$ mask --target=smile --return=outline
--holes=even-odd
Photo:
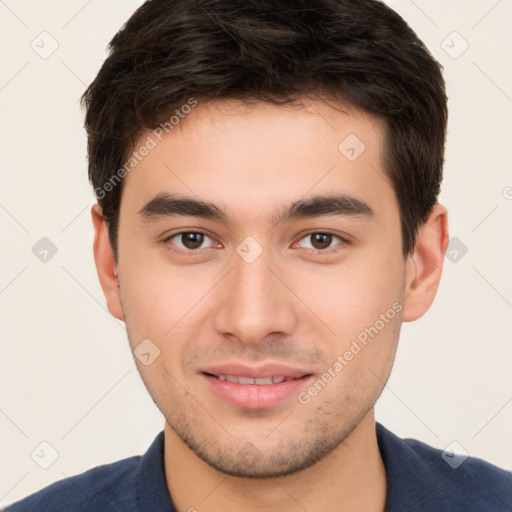
[[[313,374],[300,370],[278,365],[265,365],[259,368],[251,368],[240,365],[225,365],[221,367],[204,369],[198,373],[206,386],[206,392],[211,393],[223,402],[235,408],[254,409],[268,409],[279,406],[292,405],[296,399],[297,394],[308,387],[314,378]]]

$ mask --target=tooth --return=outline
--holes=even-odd
[[[254,379],[256,384],[261,385],[269,385],[273,383],[273,379],[270,377],[266,378],[256,378]]]
[[[238,383],[243,384],[254,384],[256,379],[248,377],[244,377],[240,376],[242,377],[238,377]]]
[[[295,379],[292,377],[288,377],[278,376],[262,378],[254,378],[250,377],[238,376],[220,374],[214,376],[221,381],[225,381],[247,385],[255,384],[260,385],[270,385],[274,383],[280,383],[284,381],[289,381]]]

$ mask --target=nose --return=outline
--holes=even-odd
[[[264,251],[254,262],[249,263],[237,254],[233,254],[233,268],[226,277],[217,300],[217,310],[215,316],[215,328],[220,334],[237,338],[242,344],[257,344],[270,335],[290,335],[296,327],[297,318],[294,303],[294,297],[284,284],[278,268],[271,260],[268,253]]]

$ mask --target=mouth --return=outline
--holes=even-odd
[[[312,373],[278,365],[266,365],[255,368],[242,365],[227,365],[220,367],[205,369],[199,373],[207,385],[209,391],[225,403],[239,408],[252,409],[268,409],[289,402],[297,396],[301,389],[309,385],[314,377]]]

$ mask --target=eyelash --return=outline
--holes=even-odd
[[[341,247],[349,245],[351,243],[347,239],[328,231],[313,231],[303,235],[298,241],[300,241],[309,236],[316,234],[329,235],[340,240],[340,243],[336,244],[334,248],[324,249],[317,249],[303,248],[308,254],[321,255],[331,254],[341,250]],[[203,235],[213,240],[213,238],[205,232],[200,230],[190,230],[188,231],[181,231],[168,236],[161,242],[165,245],[168,245],[172,239],[184,234],[190,234],[190,233]],[[180,249],[172,249],[177,252],[189,256],[194,256],[200,253],[201,249],[190,249],[186,250]]]

